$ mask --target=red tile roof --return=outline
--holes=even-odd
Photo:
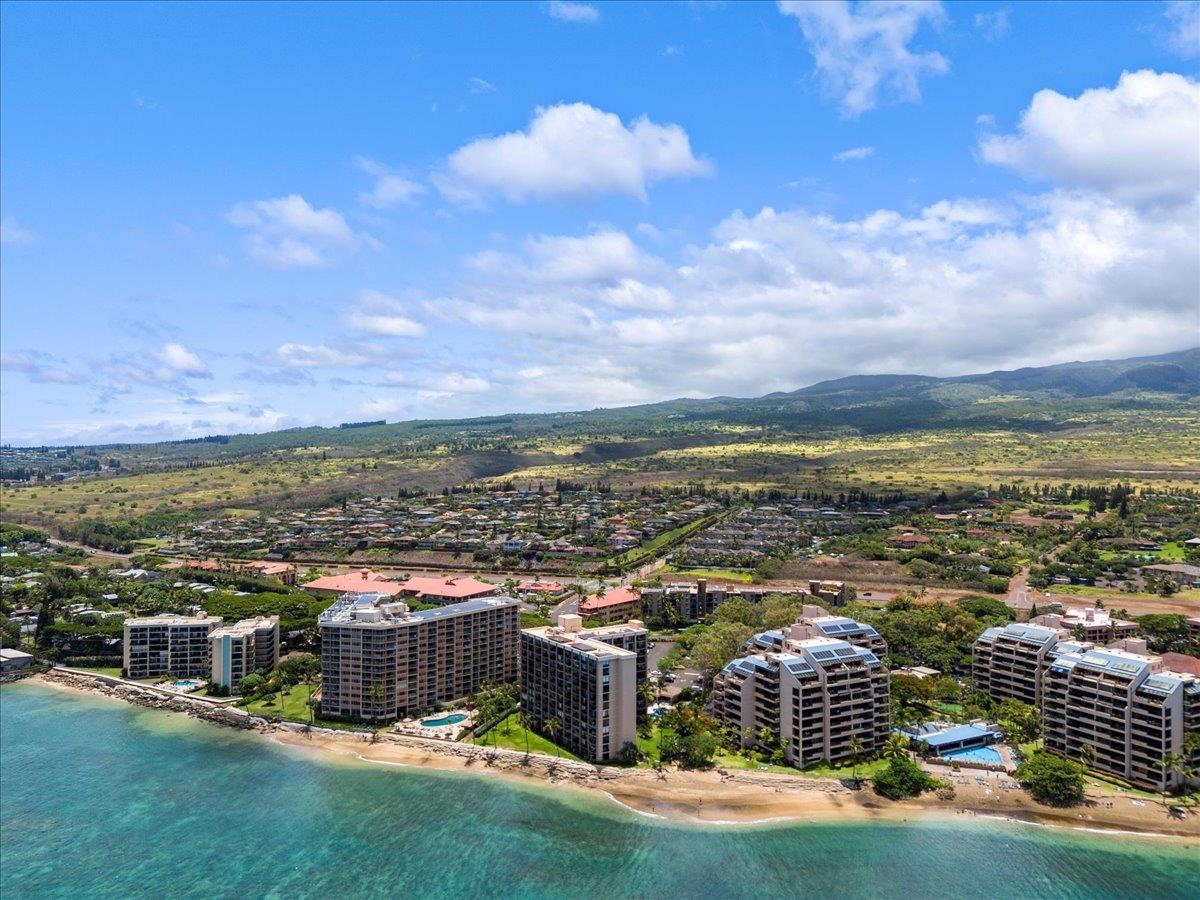
[[[343,593],[378,593],[394,597],[404,589],[400,584],[388,580],[381,574],[364,569],[358,572],[341,575],[326,576],[301,585],[305,589]]]
[[[1189,674],[1200,677],[1200,659],[1188,655],[1171,652],[1162,654],[1163,664],[1171,671],[1180,673]]]
[[[580,611],[585,612],[613,607],[618,605],[636,603],[640,600],[640,593],[634,589],[626,587],[609,589],[597,596],[589,597],[580,604]]]
[[[468,576],[445,578],[422,576],[414,576],[401,584],[400,588],[404,593],[419,598],[428,596],[458,599],[468,599],[496,594],[499,590],[497,585],[480,581]]]

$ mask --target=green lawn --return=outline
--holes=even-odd
[[[474,743],[479,746],[492,746],[524,752],[526,748],[526,735],[528,735],[528,751],[575,761],[582,761],[577,757],[566,750],[558,747],[550,741],[533,731],[527,731],[518,721],[515,712],[489,731],[482,737],[475,739]]]
[[[802,770],[801,774],[808,777],[819,778],[845,779],[854,777],[854,767],[848,765],[841,766],[818,765]],[[888,766],[891,761],[886,759],[863,761],[857,768],[857,774],[859,778],[871,778]]]
[[[1164,544],[1158,554],[1159,559],[1164,562],[1183,562],[1185,559],[1185,547],[1180,543],[1174,542]]]
[[[748,759],[740,754],[721,751],[714,758],[714,764],[718,769],[737,770],[797,776],[801,774],[798,770],[792,767],[764,763],[752,758]]]
[[[255,715],[268,716],[279,716],[286,719],[305,722],[309,722],[309,709],[307,705],[310,687],[305,685],[297,685],[276,695],[247,703],[244,708]]]
[[[72,666],[72,668],[77,668],[81,671],[91,672],[108,676],[122,677],[122,669],[119,667],[76,667]],[[66,665],[70,665],[69,661]]]

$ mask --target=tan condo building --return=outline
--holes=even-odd
[[[322,684],[320,705],[323,716],[386,721],[433,709],[446,702],[468,697],[484,684],[516,681],[519,669],[519,601],[509,597],[486,597],[413,613],[407,605],[380,594],[346,594],[320,615]]]
[[[218,628],[209,634],[211,649],[211,684],[229,691],[235,690],[246,676],[259,671],[268,672],[278,664],[280,647],[279,616],[272,616],[241,620],[234,625]]]
[[[1045,748],[1075,761],[1090,757],[1092,768],[1115,775],[1135,785],[1158,791],[1182,786],[1184,775],[1164,767],[1163,760],[1167,754],[1183,755],[1185,733],[1200,732],[1200,681],[1193,675],[1168,671],[1160,658],[1111,648],[1059,653],[1045,672],[1042,709]],[[1186,761],[1194,768],[1200,761],[1200,752]]]
[[[222,623],[222,618],[202,615],[189,617],[172,614],[163,614],[157,616],[129,619],[124,622],[123,667],[126,677],[140,679],[171,675],[183,678],[208,678],[210,666],[210,649],[209,634]]]
[[[788,631],[762,632],[746,644],[750,654],[729,663],[715,678],[712,705],[714,717],[739,731],[744,746],[762,746],[764,732],[777,739],[789,763],[801,768],[823,761],[839,762],[859,753],[869,753],[881,748],[890,731],[890,676],[880,657],[887,647],[874,629],[849,620],[837,623],[845,627],[846,638],[809,635],[812,624],[805,624],[803,618]],[[851,635],[874,645],[875,649],[849,643]]]
[[[647,631],[637,619],[626,624],[584,629],[580,615],[562,615],[558,625],[523,630],[521,634],[522,710],[530,717],[536,730],[549,736],[572,753],[594,762],[616,759],[627,745],[635,743],[638,716],[642,713],[638,685],[646,676]],[[552,720],[558,724],[555,730],[547,726]]]

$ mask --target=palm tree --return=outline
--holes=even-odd
[[[559,747],[554,737],[562,730],[562,720],[556,716],[552,716],[545,722],[544,727],[555,747],[555,755],[559,757]]]
[[[529,737],[529,731],[532,726],[532,720],[530,715],[523,710],[519,710],[517,714],[518,723],[522,728],[524,732],[526,752],[525,753],[527,760],[530,754]]]
[[[885,741],[881,751],[882,757],[888,759],[907,757],[909,742],[908,738],[899,732],[892,732]]]
[[[1162,792],[1164,809],[1167,805],[1167,797],[1170,791],[1169,780],[1170,776],[1176,773],[1180,766],[1184,765],[1184,760],[1180,755],[1173,752],[1166,752],[1159,762],[1163,772],[1163,785]]]
[[[380,708],[382,704],[384,691],[380,684],[372,684],[368,690],[368,695],[370,699],[372,707],[372,719],[377,722],[380,717]]]
[[[1080,761],[1085,768],[1092,769],[1095,763],[1096,753],[1094,746],[1084,743],[1080,750]]]
[[[859,781],[857,774],[860,756],[862,749],[862,744],[857,734],[852,734],[848,742],[848,746],[851,753],[852,773],[855,782]]]

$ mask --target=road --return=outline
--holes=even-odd
[[[1010,580],[1009,589],[1005,599],[1005,604],[1016,611],[1023,611],[1027,613],[1033,608],[1034,603],[1030,598],[1028,585],[1029,567],[1025,567]]]

